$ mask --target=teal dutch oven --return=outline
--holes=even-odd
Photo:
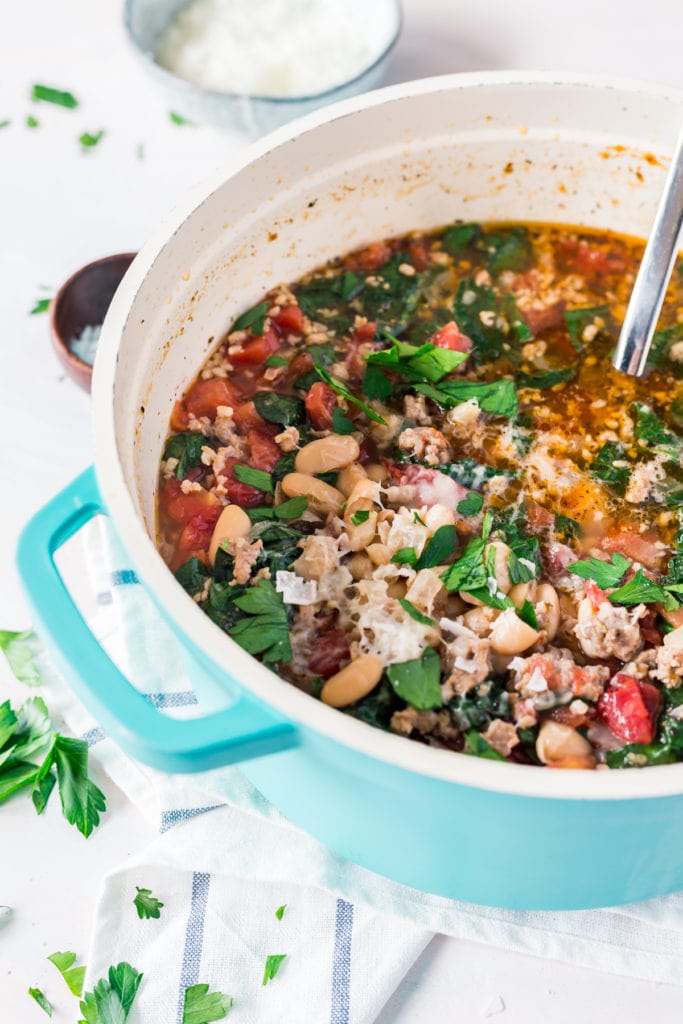
[[[495,73],[447,76],[393,87],[328,108],[266,137],[184,201],[139,253],[112,302],[100,339],[93,384],[96,463],[31,520],[20,543],[19,563],[36,615],[76,693],[114,739],[135,758],[167,772],[194,772],[238,762],[251,781],[292,822],[356,863],[420,890],[482,904],[524,909],[577,909],[636,901],[683,887],[683,764],[622,771],[562,771],[493,762],[413,743],[343,715],[296,689],[246,653],[206,617],[174,579],[155,548],[155,486],[171,409],[231,321],[280,281],[291,281],[333,256],[383,237],[463,219],[567,222],[646,236],[683,112],[683,95],[650,86],[586,77]],[[90,517],[106,510],[144,585],[203,672],[198,695],[205,714],[189,722],[170,719],[147,702],[110,662],[87,629],[55,568],[55,553]]]

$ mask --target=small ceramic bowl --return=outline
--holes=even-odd
[[[137,253],[126,253],[101,258],[79,269],[63,283],[51,302],[49,314],[52,342],[56,355],[70,377],[85,390],[90,391],[93,365],[79,357],[72,349],[73,342],[79,338],[85,328],[101,325],[118,286]]]
[[[317,94],[292,97],[242,95],[208,89],[186,80],[156,63],[155,54],[161,34],[180,9],[186,5],[187,0],[125,0],[124,22],[130,41],[150,73],[164,89],[173,110],[190,120],[214,125],[220,128],[236,129],[251,137],[256,137],[324,105],[374,89],[382,82],[391,52],[400,35],[402,27],[402,12],[399,0],[395,0],[393,25],[385,39],[379,40],[376,54],[370,63],[351,79]]]

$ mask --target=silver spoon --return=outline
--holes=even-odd
[[[682,131],[671,163],[655,218],[627,309],[613,360],[614,367],[622,372],[636,376],[643,376],[653,336],[676,259],[683,222],[683,135]]]

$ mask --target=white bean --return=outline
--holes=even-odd
[[[301,448],[295,457],[295,469],[299,472],[314,475],[341,469],[349,465],[358,459],[360,452],[359,444],[352,435],[331,434],[326,437],[315,440]]]
[[[384,666],[382,658],[374,654],[363,654],[328,679],[322,687],[321,700],[331,707],[340,708],[356,702],[369,694],[377,685],[381,678]]]
[[[313,510],[326,514],[332,512],[338,515],[344,502],[344,495],[334,487],[315,477],[301,472],[295,472],[286,475],[282,481],[282,490],[289,497],[305,496]]]
[[[246,512],[238,505],[230,504],[223,509],[215,525],[210,542],[208,553],[209,562],[213,565],[218,550],[225,541],[246,537],[251,529],[252,524]]]
[[[352,492],[355,484],[361,480],[366,479],[367,475],[365,470],[361,464],[357,462],[353,462],[349,466],[345,467],[339,472],[336,483],[337,488],[348,498]]]
[[[541,726],[536,742],[536,754],[544,764],[550,764],[561,761],[567,758],[586,758],[592,756],[592,747],[588,740],[575,729],[567,725],[551,720],[546,720]]]
[[[491,631],[490,639],[492,648],[499,653],[509,655],[519,654],[527,649],[535,643],[539,636],[539,632],[522,620],[513,609],[507,608],[495,622]]]
[[[551,642],[558,632],[561,616],[559,599],[554,587],[550,584],[544,583],[537,587],[535,599],[535,608],[539,624],[546,634],[546,639]]]

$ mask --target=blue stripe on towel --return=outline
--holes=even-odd
[[[161,692],[145,694],[146,699],[158,709],[176,708],[194,705],[198,703],[195,693],[191,690],[179,691]]]
[[[186,929],[180,979],[177,1016],[177,1024],[182,1024],[185,988],[198,983],[200,971],[205,919],[210,881],[211,877],[209,873],[201,872],[194,872],[192,878],[192,888],[190,909]]]
[[[139,579],[133,569],[125,569],[123,570],[113,571],[110,575],[110,581],[112,586],[117,586],[122,585],[139,583]]]
[[[352,944],[353,918],[353,905],[342,899],[337,899],[336,910],[334,950],[333,955],[331,990],[331,1007],[330,1024],[349,1024],[350,1003],[351,950]]]
[[[164,833],[174,826],[184,821],[195,817],[216,809],[219,805],[210,805],[201,807],[189,808],[185,808],[166,810],[162,812],[159,829],[160,833]]]
[[[100,742],[106,738],[104,731],[99,727],[94,727],[82,734],[81,739],[84,740],[89,748]]]

